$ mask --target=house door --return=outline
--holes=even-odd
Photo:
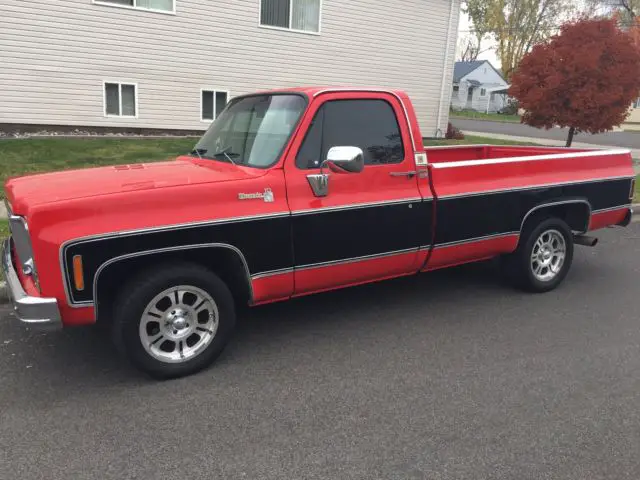
[[[467,101],[466,108],[472,108],[473,104],[473,97],[474,87],[469,87],[468,90]]]

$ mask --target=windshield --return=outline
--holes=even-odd
[[[305,108],[305,99],[299,95],[287,94],[267,95],[245,97],[231,102],[215,120],[194,148],[192,154],[196,154],[203,158],[256,167],[268,167],[276,162]]]

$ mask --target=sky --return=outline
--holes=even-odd
[[[466,14],[460,11],[460,16],[458,34],[458,41],[468,33],[472,26],[470,20]],[[495,48],[491,48],[491,49],[480,54],[478,59],[483,60],[488,60],[493,64],[495,68],[500,69],[501,65],[495,54]],[[586,9],[587,2],[584,0],[573,0],[572,5],[579,11]],[[482,45],[484,50],[490,47],[495,47],[495,43],[493,40],[485,39]]]
[[[461,11],[460,13],[460,17],[458,33],[458,39],[463,38],[467,34],[471,27],[470,21],[467,15]],[[478,59],[483,60],[488,60],[492,63],[495,68],[500,69],[501,65],[495,54],[495,49],[491,49],[484,52],[479,55]],[[492,41],[486,40],[483,43],[483,50],[491,46]]]

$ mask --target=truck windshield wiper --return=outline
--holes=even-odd
[[[194,148],[190,153],[191,155],[195,154],[199,155],[198,156],[201,160],[203,159],[202,154],[205,154],[207,151],[207,149],[199,148]]]
[[[229,161],[231,163],[235,166],[236,164],[231,157],[233,156],[237,157],[240,155],[229,151],[231,147],[227,147],[222,150],[216,153],[211,157],[216,158],[221,155],[224,155]]]
[[[236,165],[236,162],[233,161],[232,157],[236,157],[240,155],[229,151],[230,147],[228,147],[210,156],[207,156],[208,149],[204,148],[197,148],[193,149],[190,153],[192,155],[196,154],[201,160],[205,158],[216,159],[223,155],[232,164]]]

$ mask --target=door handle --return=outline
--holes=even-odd
[[[390,172],[390,175],[394,177],[406,176],[406,177],[410,178],[414,177],[417,173],[417,171],[408,171],[404,172]]]

